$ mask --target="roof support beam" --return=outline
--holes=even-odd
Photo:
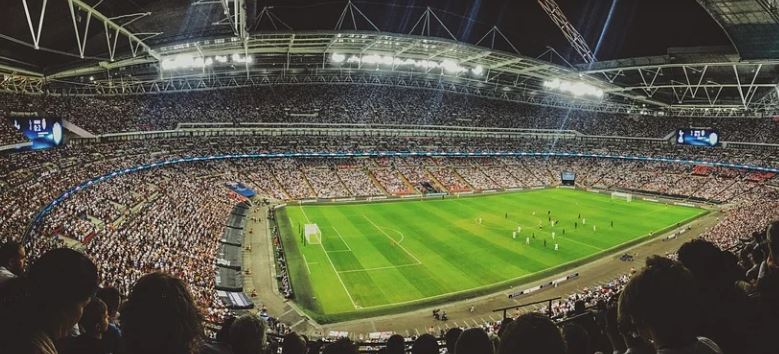
[[[554,0],[538,0],[538,2],[542,8],[563,33],[565,37],[571,45],[583,59],[585,63],[594,63],[596,59],[592,51],[586,42],[583,37],[569,21],[560,8]]]
[[[28,70],[2,64],[0,64],[0,72],[4,72],[12,74],[19,74],[27,76],[30,76],[38,78],[42,78],[43,74],[36,72]]]
[[[612,73],[620,71],[626,71],[642,69],[647,70],[653,70],[658,68],[667,69],[688,67],[692,65],[699,66],[709,66],[709,70],[713,67],[731,67],[735,61],[719,61],[717,62],[686,63],[657,64],[653,65],[642,65],[620,66],[604,69],[585,70],[581,73],[585,74],[604,73],[602,72]],[[779,65],[779,60],[775,59],[771,59],[769,60],[747,61],[739,62],[740,66],[753,65],[755,66],[760,64],[769,65]]]
[[[494,65],[488,67],[488,69],[492,70],[516,63],[520,62],[524,59],[520,58],[513,58],[515,59],[510,59]]]
[[[27,21],[32,38],[35,49],[40,49],[39,44],[41,34],[45,15],[47,6],[47,0],[43,0],[41,10],[37,27],[37,32],[33,27],[32,19],[30,13],[28,5],[27,0],[22,0],[23,5]]]
[[[108,36],[108,29],[112,29],[115,33],[114,36],[121,34],[129,38],[130,42],[134,41],[140,46],[151,56],[160,61],[160,56],[149,46],[134,34],[128,30],[122,25],[118,24],[98,11],[93,7],[85,3],[81,0],[68,0],[70,6],[74,5],[83,11],[87,12],[90,15],[103,23]],[[116,40],[114,37],[113,51],[110,42],[109,45],[109,49],[112,60],[116,45]],[[87,41],[85,37],[83,41]]]

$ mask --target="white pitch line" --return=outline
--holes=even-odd
[[[349,273],[358,272],[369,271],[380,270],[391,269],[395,269],[403,267],[415,266],[422,265],[419,263],[414,263],[412,264],[405,264],[393,266],[378,267],[361,269],[339,271],[339,273]]]
[[[381,228],[383,229],[387,229],[395,232],[401,235],[401,239],[398,241],[395,242],[399,244],[402,243],[404,241],[405,237],[405,236],[403,233],[396,229],[384,227]]]
[[[308,223],[312,223],[311,222],[309,218],[306,213],[305,214],[304,207],[302,206],[300,206],[300,209],[304,216],[308,222]]]
[[[396,241],[390,236],[380,227],[374,223],[371,219],[364,215],[362,216],[367,220],[378,230],[382,233],[399,247],[410,256],[419,264],[423,263],[415,256],[410,252],[403,246]]]
[[[333,226],[332,228],[334,229],[337,235],[342,241],[346,246],[348,250],[348,251],[352,251],[352,250],[348,244],[337,229]]]
[[[306,267],[308,274],[311,274],[311,269],[310,271],[309,263],[308,263],[306,258],[304,254],[301,251],[301,256],[303,257],[305,265],[306,265]]]
[[[596,249],[600,251],[604,251],[605,249],[585,243],[581,242],[569,237],[566,237],[562,239],[564,240],[568,240],[581,245]]]
[[[355,309],[359,309],[358,305],[355,302],[352,296],[349,292],[345,284],[335,266],[332,260],[329,256],[328,251],[324,248],[323,243],[320,242],[320,245],[324,252],[330,264],[338,279],[354,307]],[[300,208],[303,214],[310,224],[310,220],[304,210],[302,206]]]
[[[337,277],[343,288],[347,294],[355,309],[359,309],[352,296],[349,292],[344,282],[340,276],[339,272],[334,265],[334,264],[329,256],[329,254],[325,249],[322,243],[319,244],[322,248]]]

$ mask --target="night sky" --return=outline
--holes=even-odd
[[[567,17],[583,35],[596,53],[598,60],[604,60],[665,54],[668,47],[715,46],[730,46],[730,42],[722,30],[695,0],[557,0]],[[353,1],[356,5],[368,15],[380,29],[393,32],[408,32],[428,5],[433,8],[441,19],[460,40],[474,44],[494,25],[498,26],[526,56],[535,56],[546,50],[546,46],[551,46],[567,57],[579,61],[560,31],[545,14],[536,0],[476,0],[470,1],[393,0],[389,1]],[[309,0],[258,0],[258,7],[275,6],[274,13],[296,30],[319,29],[332,29],[346,2],[340,1],[313,2]],[[434,26],[430,27],[434,35],[446,36]],[[358,25],[364,30],[368,26],[358,19]],[[349,18],[348,29],[353,27]],[[605,26],[607,31],[600,38]]]
[[[721,28],[695,0],[557,0],[566,16],[584,36],[599,61],[666,54],[669,47],[726,46],[735,51]],[[409,33],[427,7],[431,7],[459,41],[474,44],[496,24],[524,56],[536,57],[550,46],[574,64],[583,62],[535,0],[354,0],[355,4],[384,32]],[[205,37],[230,35],[229,27],[212,25],[223,18],[223,9],[217,4],[193,5],[197,0],[118,0],[102,2],[99,10],[110,16],[149,12],[153,15],[130,24],[129,28],[135,32],[163,32],[161,36],[153,38],[150,42],[153,46]],[[67,67],[80,61],[66,2],[49,2],[40,46],[47,49],[46,56],[31,48],[6,39],[0,40],[0,61],[33,69]],[[256,0],[257,7],[274,6],[272,12],[296,31],[333,30],[347,0]],[[22,3],[8,0],[0,19],[0,34],[27,42],[31,41]],[[98,22],[93,20],[86,52],[91,59],[106,60],[107,55],[103,31]],[[430,28],[432,36],[448,38],[441,26],[434,21]],[[358,30],[370,30],[370,26],[358,16]],[[40,2],[32,2],[31,12],[38,18]],[[498,39],[495,49],[510,51],[510,47]],[[267,20],[259,25],[259,31],[273,30]],[[342,30],[354,30],[350,15]],[[118,51],[129,51],[127,41],[121,40]],[[489,47],[489,39],[479,45]],[[414,34],[421,34],[418,27]]]

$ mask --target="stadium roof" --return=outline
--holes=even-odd
[[[726,32],[742,59],[762,59],[779,58],[779,0],[697,0]]]
[[[664,31],[694,33],[689,42],[666,35],[664,40],[653,38],[654,28],[629,31],[649,37],[645,43],[621,45],[626,36],[613,25],[621,22],[611,18],[624,14],[612,7],[559,0],[564,12],[570,10],[584,24],[574,23],[582,34],[582,41],[595,43],[593,54],[603,58],[642,53],[648,49],[613,49],[650,47],[651,54],[661,54],[668,45],[719,44],[725,46],[693,50],[670,50],[663,55],[571,65],[582,61],[537,2],[470,2],[465,9],[435,9],[428,7],[375,3],[307,4],[299,1],[284,2],[288,6],[260,7],[254,0],[174,0],[170,1],[24,0],[7,4],[0,25],[0,72],[4,74],[0,89],[30,92],[48,91],[103,94],[134,93],[276,83],[323,82],[360,82],[442,88],[502,98],[563,107],[604,111],[736,116],[770,114],[779,107],[777,42],[768,31],[777,25],[773,0],[709,1],[652,1],[659,6],[680,6],[693,24],[671,21]],[[604,100],[576,99],[548,90],[543,84],[555,79],[587,84],[606,92]],[[195,70],[172,60],[180,55],[218,63]],[[518,11],[529,21],[500,21],[507,10]],[[607,19],[587,22],[587,14],[605,12]],[[484,21],[491,13],[502,25],[498,28]],[[647,8],[633,9],[632,15],[639,18]],[[717,33],[719,23],[728,36]],[[529,25],[530,32],[516,38]],[[450,26],[458,18],[460,27]],[[332,60],[335,53],[341,61]]]

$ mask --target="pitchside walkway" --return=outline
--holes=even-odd
[[[367,338],[369,332],[380,332],[391,331],[407,336],[411,336],[432,331],[436,333],[449,328],[466,326],[471,327],[501,320],[501,313],[492,312],[493,309],[537,301],[549,298],[569,295],[581,289],[610,281],[634,268],[641,268],[646,257],[650,255],[664,255],[670,252],[674,252],[685,242],[697,236],[715,223],[721,212],[714,211],[690,223],[690,230],[671,240],[666,240],[666,235],[661,235],[625,250],[565,272],[565,274],[580,273],[580,277],[562,283],[558,286],[515,299],[509,299],[507,294],[515,291],[561,278],[559,274],[518,287],[507,288],[499,293],[395,315],[390,315],[326,325],[319,325],[312,320],[308,320],[294,304],[284,299],[276,289],[272,244],[266,219],[267,207],[253,208],[247,223],[247,241],[252,247],[252,252],[245,252],[244,265],[253,272],[245,281],[247,293],[256,287],[258,296],[254,299],[258,309],[264,304],[272,315],[281,318],[284,323],[293,324],[293,329],[299,333],[317,335],[326,334],[330,331],[347,331],[354,339]],[[439,308],[447,312],[450,321],[444,322],[433,320],[431,313],[433,308]],[[619,255],[629,253],[635,256],[632,262],[619,261]],[[252,221],[251,217],[259,218],[257,222]]]
[[[255,305],[254,313],[258,312],[264,305],[272,317],[278,318],[284,323],[292,326],[292,329],[299,333],[317,333],[319,329],[316,325],[305,317],[302,312],[280,294],[277,287],[273,246],[267,219],[268,206],[253,206],[246,219],[243,261],[244,269],[250,270],[250,274],[244,274],[244,291],[250,295],[254,289],[256,296],[252,298]]]

